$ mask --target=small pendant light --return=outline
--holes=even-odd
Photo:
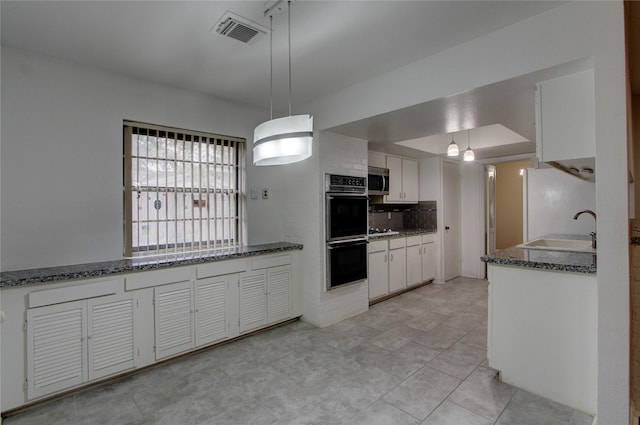
[[[470,130],[468,130],[468,146],[464,153],[463,160],[466,161],[474,161],[475,157],[473,150],[471,150],[470,145]]]
[[[451,133],[452,137],[452,139],[447,149],[447,156],[451,157],[455,157],[459,156],[459,148],[457,144],[455,143],[454,139],[454,135],[455,134]]]

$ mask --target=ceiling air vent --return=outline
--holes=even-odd
[[[232,38],[247,44],[251,44],[261,37],[263,35],[267,33],[267,29],[247,19],[227,11],[211,29],[215,28],[219,34]]]

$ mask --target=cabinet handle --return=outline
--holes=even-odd
[[[393,261],[393,254],[390,254],[390,261]]]
[[[385,253],[384,257],[384,261],[386,264],[387,260],[387,256]]]
[[[406,199],[406,192],[403,192],[403,199]]]
[[[399,198],[402,199],[402,192],[399,193]]]

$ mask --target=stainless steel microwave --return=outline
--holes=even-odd
[[[385,168],[373,167],[369,166],[368,169],[368,195],[389,195],[389,170]]]

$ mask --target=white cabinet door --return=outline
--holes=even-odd
[[[435,242],[428,242],[421,245],[422,251],[422,280],[425,281],[433,280],[435,277],[436,255],[435,246]]]
[[[266,301],[267,293],[267,285],[266,270],[257,270],[259,271],[246,272],[240,274],[239,289],[239,328],[241,334],[264,326],[267,322],[267,305]]]
[[[87,380],[87,354],[85,341],[86,331],[86,316],[85,301],[76,301],[31,309],[27,309],[27,399],[33,399],[39,397],[81,384]]]
[[[542,143],[537,147],[543,151],[537,153],[544,162],[551,161],[560,161],[595,157],[595,130],[594,109],[595,99],[594,76],[593,70],[588,70],[545,81],[538,84],[537,100],[538,112],[537,135]]]
[[[237,275],[227,275],[195,281],[195,330],[196,346],[201,346],[225,339],[229,336],[229,307],[227,297],[229,285],[237,282]]]
[[[193,287],[190,281],[177,283],[154,288],[156,348],[156,360],[186,351],[194,347],[193,316]]]
[[[267,321],[269,324],[288,319],[291,317],[291,298],[290,294],[291,286],[291,266],[286,265],[284,266],[274,267],[267,269]]]
[[[389,294],[389,274],[388,251],[386,250],[370,253],[368,255],[368,275],[369,299],[373,299]]]
[[[387,160],[386,163],[389,170],[389,195],[385,195],[385,202],[402,202],[403,198],[403,191],[402,182],[403,178],[402,169],[402,159],[397,157],[387,156]]]
[[[389,250],[389,291],[392,293],[406,288],[407,284],[406,279],[406,248],[399,248],[397,249]]]
[[[386,155],[383,153],[371,151],[368,151],[368,166],[382,168],[386,168]]]
[[[408,246],[406,251],[407,271],[407,285],[408,287],[416,285],[423,281],[422,274],[422,247],[419,245],[415,245],[413,246]]]
[[[419,180],[418,171],[418,162],[410,159],[402,159],[402,181],[403,201],[417,203],[419,196],[418,184]]]
[[[135,345],[134,316],[134,303],[131,292],[123,295],[95,298],[87,301],[88,311],[87,317],[88,321],[88,366],[89,380],[93,380],[120,372],[135,367],[134,349]]]

